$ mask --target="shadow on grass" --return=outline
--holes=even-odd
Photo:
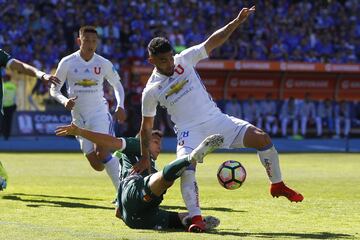
[[[229,208],[219,207],[201,207],[201,210],[221,211],[222,212],[247,212],[242,210],[237,210]],[[178,209],[182,210],[187,211],[187,208],[183,206],[174,206],[164,205],[160,205],[161,208],[167,210],[174,210]]]
[[[289,232],[289,233],[284,232],[280,233],[251,233],[241,232],[219,231],[213,230],[210,232],[208,232],[208,234],[237,236],[240,237],[250,237],[262,239],[267,238],[272,238],[276,239],[281,238],[285,238],[306,239],[351,239],[354,237],[353,235],[337,233],[326,232],[306,233],[293,233]]]
[[[29,203],[25,206],[32,207],[39,207],[43,206],[50,207],[55,207],[76,208],[82,208],[97,209],[101,209],[114,210],[114,207],[107,207],[88,204],[82,203],[73,202],[59,201],[54,200],[36,199],[24,199],[19,196],[27,196],[44,197],[44,196],[40,195],[15,194],[10,194],[2,197],[2,199],[15,201],[19,201],[27,203]],[[45,196],[46,197],[50,197],[57,198],[57,196],[49,196],[45,195]],[[62,198],[67,198],[69,197],[59,197]]]
[[[13,193],[13,195],[22,196],[38,197],[53,198],[61,198],[65,199],[82,200],[88,200],[101,201],[102,199],[83,198],[67,196],[61,196],[51,195],[35,194],[16,193]]]

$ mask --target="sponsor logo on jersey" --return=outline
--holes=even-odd
[[[170,90],[166,93],[165,98],[166,99],[170,96],[174,94],[176,94],[183,89],[183,87],[190,81],[188,80],[183,80],[181,81],[180,81],[174,84],[170,87]]]
[[[75,85],[77,85],[85,87],[89,87],[94,86],[99,84],[96,81],[88,79],[83,79],[83,80],[76,82]]]

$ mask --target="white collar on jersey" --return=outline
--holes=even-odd
[[[81,57],[80,52],[80,48],[76,53],[79,58],[83,63],[88,64],[92,63],[94,61],[95,57],[97,55],[95,52],[94,54],[90,60],[88,61],[85,60]]]
[[[157,69],[156,66],[153,71],[153,73],[157,78],[159,81],[163,81],[169,79],[169,78],[173,78],[174,74],[172,76],[168,76],[160,73]]]

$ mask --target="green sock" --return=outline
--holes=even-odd
[[[186,167],[187,167],[191,164],[188,159],[189,157],[187,154],[185,157],[175,160],[166,165],[163,169],[163,176],[165,180],[169,181],[173,181],[180,177],[183,172],[185,171]]]

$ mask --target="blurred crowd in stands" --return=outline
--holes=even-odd
[[[231,0],[191,0],[187,1],[173,0],[96,0],[90,1],[58,0],[16,0],[10,1],[0,0],[0,47],[19,59],[32,64],[46,72],[55,68],[62,57],[79,49],[75,43],[79,27],[83,25],[96,25],[100,38],[97,53],[111,60],[122,76],[122,67],[137,64],[146,64],[147,55],[146,46],[153,36],[166,36],[172,43],[176,52],[180,52],[188,47],[199,43],[206,39],[210,34],[236,17],[242,7],[250,7],[256,3],[256,13],[220,48],[215,51],[211,58],[219,59],[294,61],[330,63],[360,63],[360,0],[330,0],[326,1],[296,0],[269,0],[255,1],[245,0],[241,1]],[[338,103],[328,100],[317,102],[307,99],[303,101],[291,99],[282,103],[270,100],[258,101],[251,100],[238,102],[235,95],[233,100],[220,102],[221,108],[226,112],[249,121],[271,133],[286,136],[307,136],[306,126],[313,124],[316,129],[316,135],[323,136],[323,128],[327,129],[326,134],[337,137],[348,134],[352,124],[359,124],[359,104],[344,102]],[[119,132],[133,135],[138,131],[141,118],[141,98],[142,86],[139,80],[133,77],[131,86],[124,84],[127,97],[128,124],[120,127]],[[165,111],[159,109],[160,115],[156,123],[167,133],[171,134],[171,124]],[[113,100],[111,89],[105,91],[110,104]],[[286,125],[293,130],[288,133]]]
[[[155,36],[167,36],[178,52],[185,48],[201,42],[213,32],[227,23],[236,16],[242,7],[253,5],[256,1],[256,14],[239,29],[223,47],[218,49],[211,57],[221,59],[270,60],[342,63],[356,63],[360,61],[360,6],[359,0],[333,0],[329,1],[293,0],[240,1],[232,0],[217,1],[213,0],[190,1],[170,0],[119,0],[115,1],[105,0],[84,1],[64,0],[42,0],[34,1],[20,0],[8,1],[0,0],[0,46],[16,57],[46,70],[54,68],[62,57],[77,49],[74,39],[80,26],[87,24],[95,24],[102,39],[97,52],[115,63],[120,71],[122,64],[145,63],[147,56],[146,47],[150,39]]]

